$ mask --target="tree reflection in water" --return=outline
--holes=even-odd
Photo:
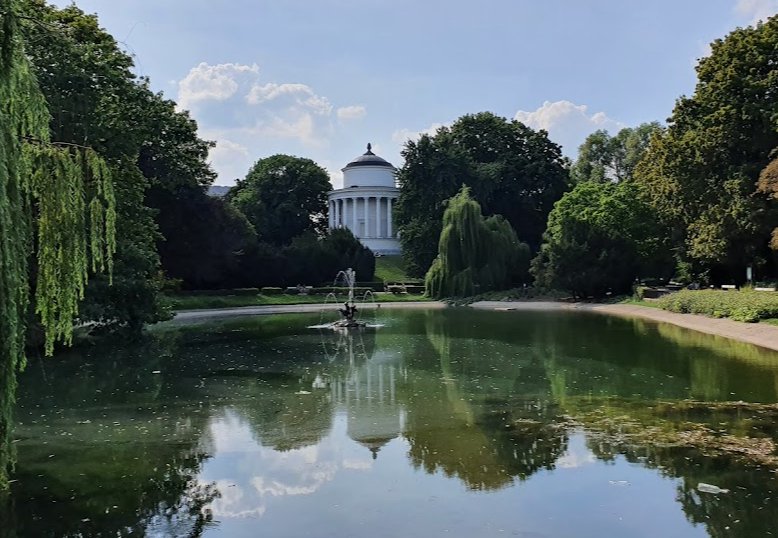
[[[91,348],[57,356],[55,365],[45,362],[31,363],[24,375],[17,411],[18,462],[11,490],[2,501],[0,533],[2,537],[31,536],[158,535],[199,536],[211,522],[205,507],[219,495],[213,484],[201,484],[196,477],[209,453],[207,429],[208,414],[205,409],[159,405],[169,400],[168,393],[184,396],[186,391],[157,373],[178,343],[166,338],[152,338],[140,344]]]
[[[366,483],[370,472],[407,462],[422,472],[456,478],[469,490],[497,491],[514,485],[529,488],[539,472],[567,466],[572,436],[585,432],[587,453],[574,455],[588,462],[631,462],[678,480],[678,501],[690,522],[705,525],[712,536],[769,536],[778,504],[775,475],[758,467],[773,461],[682,442],[684,428],[699,428],[718,439],[777,441],[778,408],[729,407],[723,400],[776,401],[778,370],[771,364],[775,357],[732,346],[717,347],[696,336],[686,345],[687,334],[634,321],[587,316],[530,316],[454,310],[395,313],[386,327],[377,331],[319,333],[303,328],[307,319],[291,316],[245,319],[161,331],[134,345],[89,348],[51,362],[32,363],[25,374],[17,408],[19,463],[11,493],[3,507],[1,536],[118,535],[199,535],[231,514],[252,513],[264,518],[284,500],[315,495],[354,475],[357,464]],[[252,476],[242,476],[246,468],[224,470],[225,457],[210,476],[204,469],[219,458],[215,429],[243,435],[229,450],[251,462]],[[732,490],[719,496],[697,491],[699,481]],[[721,404],[691,404],[687,398],[722,400]],[[657,432],[657,436],[626,436],[629,431]]]

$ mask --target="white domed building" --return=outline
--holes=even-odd
[[[329,229],[345,227],[349,229],[363,244],[377,254],[389,255],[400,253],[400,246],[392,216],[392,212],[395,202],[399,195],[399,190],[395,184],[396,168],[390,163],[372,152],[371,144],[368,144],[366,153],[354,159],[343,168],[343,188],[334,190],[329,193]]]

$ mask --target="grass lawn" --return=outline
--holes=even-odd
[[[778,318],[771,318],[769,319],[764,319],[760,321],[763,323],[765,323],[778,326]]]
[[[374,276],[376,280],[382,280],[385,282],[405,282],[417,280],[408,276],[405,271],[402,256],[382,256],[376,258],[375,274]]]
[[[654,308],[660,308],[660,307],[656,300],[637,299],[633,297],[628,297],[618,302],[621,304],[625,304],[641,306],[649,307]]]
[[[317,304],[326,302],[326,297],[321,295],[306,296],[292,295],[276,295],[268,296],[259,294],[254,296],[227,295],[215,296],[171,295],[166,296],[166,300],[173,310],[188,310],[245,307],[246,306],[279,305],[310,304]],[[383,292],[374,294],[375,302],[396,302],[429,301],[430,299],[423,296],[410,294],[398,295]],[[338,296],[338,302],[345,301],[344,297]]]

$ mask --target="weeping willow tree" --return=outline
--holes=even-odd
[[[70,343],[79,300],[83,297],[89,271],[110,270],[114,250],[115,215],[112,182],[107,164],[88,147],[52,143],[49,132],[49,112],[24,52],[18,27],[19,18],[16,0],[0,0],[0,491],[8,487],[8,473],[14,461],[10,440],[17,373],[24,368],[27,321],[31,314],[30,298],[34,297],[34,312],[43,330],[45,353],[52,354],[56,340]]]
[[[527,245],[519,241],[511,225],[500,214],[484,218],[479,204],[471,198],[469,188],[464,185],[457,195],[449,200],[443,218],[443,227],[439,242],[439,252],[426,276],[426,288],[429,295],[436,298],[449,297],[464,297],[491,290],[505,289],[526,274],[529,262],[529,250]]]

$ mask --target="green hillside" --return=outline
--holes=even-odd
[[[416,280],[408,276],[405,271],[402,256],[399,255],[395,256],[382,256],[376,258],[375,275],[375,280],[382,280],[385,282],[404,282]]]

